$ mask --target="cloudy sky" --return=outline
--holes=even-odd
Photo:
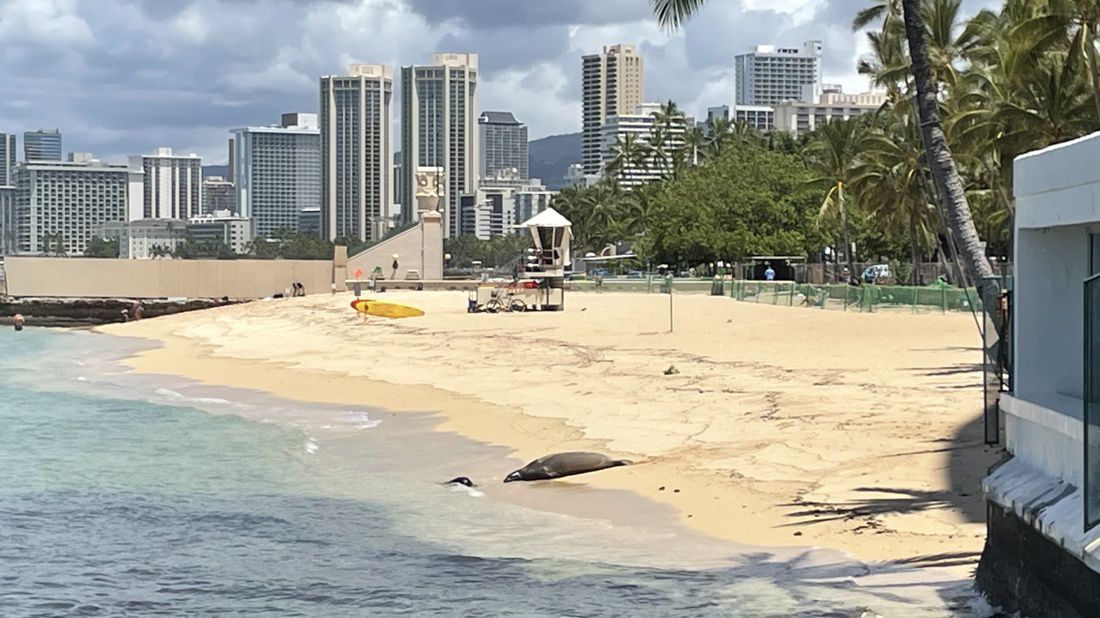
[[[825,81],[842,83],[850,92],[865,89],[865,82],[854,72],[855,60],[864,50],[863,37],[849,31],[851,17],[872,0],[715,0],[680,33],[669,35],[656,28],[646,0],[0,0],[0,133],[58,127],[63,131],[65,150],[89,151],[111,160],[163,146],[201,154],[207,164],[224,163],[227,131],[237,126],[275,123],[283,111],[317,111],[318,75],[342,72],[350,62],[379,62],[395,66],[427,62],[434,51],[479,52],[481,70],[480,109],[510,110],[529,125],[532,138],[580,130],[580,57],[609,43],[639,44],[646,61],[645,87],[647,100],[674,99],[692,113],[733,101],[733,56],[757,44],[799,45],[804,40],[821,39],[825,47]],[[990,0],[965,0],[967,12],[994,3]]]

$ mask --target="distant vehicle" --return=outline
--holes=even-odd
[[[889,285],[895,282],[894,275],[889,265],[885,264],[880,264],[867,267],[862,274],[861,278],[864,283],[872,284]]]

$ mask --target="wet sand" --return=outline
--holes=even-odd
[[[507,449],[497,468],[484,461],[488,495],[539,508],[554,508],[548,494],[570,488],[591,498],[595,517],[610,513],[593,489],[626,489],[671,507],[683,523],[708,535],[752,545],[828,547],[847,551],[860,558],[969,569],[980,552],[984,536],[979,480],[998,455],[981,445],[979,339],[970,315],[855,314],[737,303],[725,297],[675,296],[676,333],[668,334],[668,296],[631,294],[571,294],[565,313],[467,315],[465,293],[386,293],[386,299],[425,308],[426,317],[403,321],[365,320],[348,307],[349,295],[307,297],[235,306],[102,328],[109,333],[154,339],[163,345],[126,361],[140,372],[178,374],[210,384],[262,390],[289,399],[435,413],[442,420],[438,428]],[[634,459],[639,464],[560,481],[549,486],[497,483],[518,463],[554,451],[584,449]]]

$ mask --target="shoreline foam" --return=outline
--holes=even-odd
[[[430,310],[426,318],[401,322],[362,321],[345,310],[346,296],[322,296],[228,308],[102,328],[105,333],[149,338],[163,344],[125,362],[139,372],[181,374],[201,382],[262,390],[287,399],[435,412],[444,420],[437,429],[512,449],[520,462],[554,450],[592,449],[640,459],[644,463],[559,482],[566,487],[628,490],[675,509],[689,527],[718,538],[755,545],[828,547],[871,560],[909,559],[920,565],[943,566],[947,555],[956,573],[969,569],[981,548],[983,525],[964,516],[957,504],[977,495],[983,460],[994,458],[965,435],[981,393],[965,389],[975,370],[965,365],[974,325],[956,316],[853,315],[756,306],[705,297],[680,297],[677,309],[679,334],[660,334],[664,298],[635,295],[574,295],[565,314],[468,316],[462,294],[411,293],[386,295]],[[961,450],[975,462],[972,479],[944,477]],[[670,363],[682,370],[677,376],[661,376]],[[519,490],[539,498],[536,487]]]

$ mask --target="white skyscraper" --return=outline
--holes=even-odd
[[[256,237],[268,238],[280,231],[298,231],[301,213],[308,209],[317,209],[321,202],[321,146],[316,114],[284,114],[281,125],[262,127],[249,127],[233,130],[232,173],[236,190],[237,213],[251,220]]]
[[[166,219],[185,219],[202,214],[202,167],[201,158],[197,155],[174,155],[171,148],[159,148],[151,154],[132,157],[131,166],[140,165],[144,171],[144,211],[141,218]]]
[[[644,89],[644,62],[633,45],[604,46],[602,53],[583,56],[582,61],[582,163],[585,175],[599,174],[601,166],[601,131],[608,117],[633,113],[637,106],[643,103]]]
[[[108,165],[85,154],[73,154],[68,161],[33,161],[22,164],[18,170],[15,206],[16,251],[22,253],[57,252],[71,254],[82,254],[93,231],[106,223],[137,219],[144,212],[143,169],[132,161],[130,166]]]
[[[752,52],[735,56],[736,105],[774,106],[784,101],[816,102],[822,91],[822,76],[821,71],[822,43],[818,41],[808,41],[800,48],[780,48],[770,45],[757,46]]]
[[[393,96],[393,74],[390,67],[378,64],[353,64],[346,75],[322,77],[320,81],[320,115],[323,187],[322,227],[324,235],[331,240],[342,237],[351,237],[360,241],[374,241],[385,235],[394,201],[392,182],[393,148],[392,100]]]
[[[446,179],[445,196],[440,205],[444,221],[444,234],[449,238],[466,232],[461,229],[460,200],[462,195],[475,192],[478,186],[479,143],[477,99],[478,55],[442,53],[433,55],[432,65],[402,66],[402,195],[409,204],[402,204],[402,221],[407,222],[416,218],[414,178],[418,167],[442,167]]]
[[[600,174],[615,158],[617,144],[632,134],[639,144],[649,144],[657,127],[657,115],[661,109],[661,103],[647,103],[639,105],[631,114],[622,114],[608,117],[602,130]],[[671,161],[659,158],[653,152],[645,162],[632,162],[617,170],[614,176],[621,187],[631,188],[661,179],[670,171]],[[672,152],[682,146],[687,128],[695,124],[694,118],[685,116],[673,120],[667,128],[669,138],[668,152]]]
[[[16,168],[16,138],[15,134],[0,133],[0,187],[10,187],[15,185],[14,177]]]

